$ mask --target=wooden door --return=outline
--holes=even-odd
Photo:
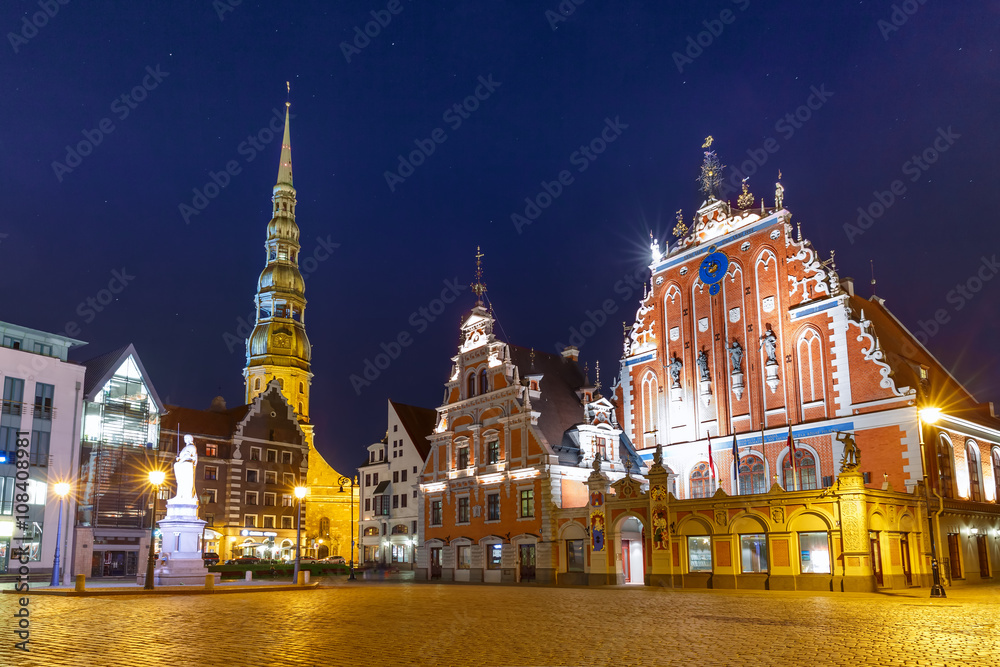
[[[912,573],[908,537],[908,533],[902,533],[900,537],[901,562],[907,587],[912,586]]]
[[[442,547],[432,547],[430,551],[430,559],[431,579],[440,579],[442,575]]]
[[[948,539],[950,574],[951,579],[964,579],[961,565],[960,542],[960,536],[957,534],[949,534]]]
[[[534,544],[519,544],[520,568],[520,581],[535,581],[536,557],[536,548]]]
[[[631,580],[631,572],[630,553],[631,540],[621,540],[621,551],[622,565],[625,583],[629,583]]]
[[[884,581],[878,533],[870,533],[870,547],[873,573],[876,579],[877,585],[880,587],[884,586]]]
[[[980,572],[980,576],[983,578],[990,578],[988,552],[988,546],[987,537],[984,535],[977,535],[977,543]]]

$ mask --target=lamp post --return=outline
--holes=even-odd
[[[923,480],[925,495],[928,505],[928,523],[932,562],[932,576],[933,580],[930,597],[935,598],[947,598],[946,593],[941,581],[938,561],[936,554],[936,544],[933,519],[930,511],[929,482],[927,471],[930,460],[927,456],[924,437],[924,424],[935,424],[941,416],[941,409],[930,407],[917,409],[919,441],[923,463]]]
[[[357,483],[357,477],[353,480],[345,476],[341,476],[339,480],[340,488],[340,492],[344,494],[344,488],[346,485],[350,489],[351,495],[351,537],[350,560],[350,570],[349,581],[356,581],[354,569],[354,551],[355,547],[354,524],[354,488]]]
[[[70,484],[63,482],[54,485],[54,491],[59,497],[59,507],[57,529],[53,566],[53,570],[51,578],[50,586],[58,586],[59,582],[59,570],[60,550],[63,509],[63,504],[65,497],[70,492]]]
[[[148,479],[153,489],[152,493],[153,497],[150,534],[150,539],[147,563],[147,568],[144,586],[144,590],[154,590],[154,565],[155,561],[154,557],[155,531],[158,494],[160,485],[165,481],[165,472],[161,470],[153,470],[148,473]]]
[[[302,501],[307,493],[307,488],[302,486],[296,486],[294,489],[294,496],[298,499],[297,512],[297,535],[295,549],[295,561],[293,573],[293,583],[298,583],[298,574],[300,570],[300,557],[301,535],[301,511]]]

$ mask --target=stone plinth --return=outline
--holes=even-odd
[[[174,585],[205,585],[205,575],[210,574],[203,561],[201,540],[206,522],[197,517],[197,503],[176,502],[173,498],[167,502],[167,516],[158,522],[162,536],[161,540],[162,546],[161,552],[154,568],[154,584],[163,586]],[[140,585],[145,583],[145,568],[141,568],[138,578]]]

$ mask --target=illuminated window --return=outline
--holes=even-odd
[[[365,527],[364,532],[363,531],[364,536],[379,536],[379,528],[376,526]]]
[[[457,547],[457,569],[471,569],[471,547],[468,545],[462,545]]]
[[[691,536],[687,538],[688,544],[688,549],[689,571],[694,572],[712,572],[711,538],[706,536]]]
[[[534,510],[533,489],[520,490],[520,516],[524,518],[534,517]]]
[[[292,498],[292,494],[282,494],[282,507],[292,507],[293,505]]]
[[[798,486],[794,485],[793,473],[790,456],[786,456],[782,463],[783,481],[785,490],[813,490],[818,489],[815,459],[809,451],[799,448],[795,451],[796,471]]]
[[[596,437],[595,440],[595,456],[599,456],[603,460],[607,460],[607,439],[603,437]]]
[[[488,450],[488,460],[490,464],[495,464],[499,463],[500,457],[500,446],[498,440],[494,440],[489,442],[487,446]]]
[[[742,572],[747,573],[766,573],[768,570],[767,559],[767,544],[766,535],[762,534],[740,535]]]
[[[995,487],[995,500],[1000,504],[1000,448],[993,447],[992,452],[992,459],[993,475]]]
[[[756,456],[749,455],[741,458],[739,464],[739,492],[742,494],[762,494],[767,492],[763,460]]]
[[[584,572],[584,539],[575,539],[573,540],[566,540],[567,564],[567,572]]]
[[[218,468],[215,466],[205,466],[204,471],[204,478],[207,480],[217,480],[218,476]]]
[[[486,547],[486,551],[487,569],[500,569],[502,564],[502,544],[488,544]]]
[[[654,447],[656,443],[655,439],[658,420],[657,410],[658,394],[658,382],[655,374],[649,371],[643,380],[642,385],[642,426],[644,442],[644,447]]]
[[[406,535],[409,532],[407,524],[395,524],[391,530],[391,534],[397,535],[400,534]]]
[[[970,499],[979,503],[982,499],[982,493],[980,481],[978,447],[974,441],[968,440],[966,443],[966,454],[969,474],[970,488]]]
[[[205,444],[205,457],[218,457],[218,446],[214,444]]]
[[[690,497],[693,499],[710,497],[714,492],[711,476],[711,472],[709,464],[704,462],[696,465],[692,471],[689,478],[690,488]]]
[[[938,450],[938,471],[940,492],[942,496],[952,498],[954,497],[953,470],[953,457],[951,445],[947,438],[943,434],[939,437]]]
[[[811,533],[798,533],[801,569],[802,573],[815,573],[830,574],[830,562],[827,532],[813,532]]]

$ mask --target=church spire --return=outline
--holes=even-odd
[[[278,175],[276,183],[278,186],[283,185],[293,186],[293,180],[291,156],[290,133],[290,101],[286,101],[286,115],[281,150]],[[289,92],[290,94],[290,82],[285,82]]]
[[[476,280],[471,286],[477,297],[477,305],[482,306],[483,304],[483,296],[487,290],[486,284],[483,281],[482,259],[485,255],[481,251],[480,246],[477,246],[476,263],[476,269],[475,276]]]

